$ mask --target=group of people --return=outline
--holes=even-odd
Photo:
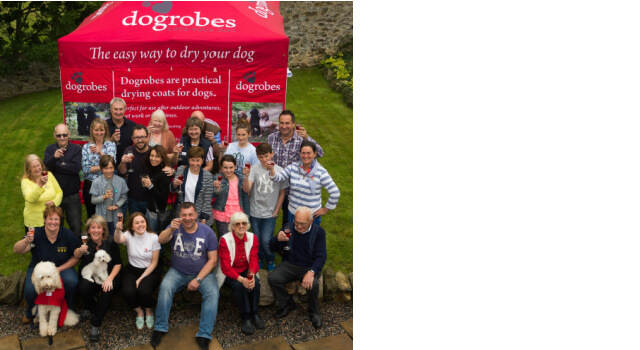
[[[274,317],[284,317],[297,306],[284,287],[287,282],[298,280],[309,290],[308,308],[311,324],[319,329],[322,325],[318,301],[318,280],[327,257],[324,230],[320,227],[321,217],[336,207],[340,192],[327,171],[315,158],[323,156],[323,150],[300,126],[296,129],[294,113],[285,109],[279,116],[279,130],[269,135],[267,142],[254,147],[248,140],[254,130],[250,122],[240,119],[235,129],[237,142],[226,145],[220,138],[220,127],[197,110],[187,121],[181,137],[176,139],[170,131],[163,110],[154,111],[147,127],[125,118],[126,106],[124,99],[115,98],[110,102],[111,119],[94,118],[89,128],[90,142],[81,147],[69,142],[69,131],[64,124],[56,125],[54,133],[56,142],[46,147],[43,160],[33,154],[26,156],[21,184],[25,202],[24,216],[25,236],[14,245],[14,253],[32,253],[32,259],[27,269],[25,325],[33,322],[32,308],[37,296],[31,280],[34,266],[41,261],[54,261],[62,279],[68,306],[73,309],[73,299],[78,291],[84,305],[80,319],[91,319],[90,340],[98,340],[102,321],[116,291],[121,290],[129,307],[134,310],[136,327],[153,329],[151,344],[157,346],[169,328],[168,319],[174,294],[183,289],[200,292],[203,296],[199,330],[195,339],[202,348],[208,348],[216,318],[219,288],[226,285],[232,290],[240,310],[241,332],[250,334],[266,326],[258,311],[260,287],[259,268],[269,271],[268,280],[279,306]],[[92,261],[100,249],[111,255],[106,280],[98,284],[80,277],[81,270]],[[163,277],[162,249],[170,250],[169,269]],[[119,244],[127,247],[128,264],[123,269]],[[276,221],[281,208],[283,212],[283,228],[274,236]],[[321,187],[328,191],[329,201],[322,207]],[[81,201],[88,215],[82,232]],[[153,292],[159,288],[158,301],[153,312]],[[275,266],[275,252],[281,253],[282,263]],[[171,193],[176,194],[173,206],[166,205]],[[62,227],[65,219],[70,229]]]

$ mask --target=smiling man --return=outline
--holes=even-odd
[[[111,100],[110,105],[111,118],[106,120],[110,135],[112,135],[109,140],[115,143],[117,151],[116,156],[116,164],[120,164],[122,156],[126,148],[132,145],[133,127],[138,124],[124,117],[126,109],[126,104],[124,100],[120,98],[115,98]]]
[[[57,180],[63,192],[63,197],[60,207],[64,211],[64,215],[71,230],[80,238],[82,225],[81,222],[82,210],[79,192],[81,183],[80,181],[79,172],[82,168],[82,147],[69,142],[70,132],[65,124],[58,124],[55,128],[53,135],[57,142],[49,145],[45,149],[43,162],[48,170],[52,172],[54,176]]]
[[[279,116],[279,130],[269,135],[267,141],[271,146],[273,150],[273,156],[272,160],[283,169],[293,163],[300,161],[300,149],[302,142],[306,140],[315,143],[317,150],[316,158],[320,158],[324,155],[323,150],[318,143],[307,134],[306,130],[303,126],[296,130],[294,113],[289,110],[283,110]],[[287,223],[289,214],[288,207],[288,189],[282,206],[283,216],[282,221],[283,225]]]
[[[217,262],[217,253],[218,245],[216,236],[212,229],[206,225],[198,222],[196,209],[194,203],[186,202],[180,206],[180,218],[172,221],[170,226],[160,233],[158,240],[160,244],[170,242],[172,253],[170,270],[165,275],[159,290],[154,329],[151,338],[151,344],[155,347],[160,344],[162,336],[168,332],[169,328],[168,321],[172,303],[175,293],[185,288],[190,291],[199,291],[202,295],[201,313],[198,333],[196,335],[196,341],[201,349],[208,349],[216,319],[219,294],[216,275],[212,272]]]
[[[133,137],[134,145],[126,148],[120,164],[118,170],[122,177],[127,176],[127,185],[129,189],[129,196],[127,204],[129,210],[129,214],[136,212],[146,213],[147,207],[147,197],[148,189],[142,185],[140,178],[142,174],[149,174],[144,161],[148,156],[150,150],[148,144],[149,137],[147,128],[142,125],[135,125],[133,128]],[[132,153],[132,156],[127,155]]]

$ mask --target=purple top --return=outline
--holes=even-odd
[[[186,233],[181,224],[180,229],[175,231],[169,243],[172,251],[171,263],[171,267],[184,274],[191,275],[198,274],[208,260],[207,253],[218,249],[218,243],[215,234],[211,228],[201,223],[197,223],[198,227],[195,233]]]

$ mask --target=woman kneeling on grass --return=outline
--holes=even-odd
[[[217,270],[217,279],[219,289],[223,284],[231,288],[240,309],[242,333],[250,335],[254,333],[256,328],[265,329],[265,323],[258,313],[258,306],[260,295],[260,284],[257,274],[259,268],[258,263],[258,250],[259,244],[258,239],[253,233],[249,232],[248,216],[241,212],[236,212],[230,217],[229,232],[223,235],[220,240],[219,247],[220,264]]]
[[[140,331],[146,323],[147,328],[152,329],[154,325],[154,319],[152,307],[153,299],[153,294],[160,284],[162,278],[161,269],[158,265],[161,247],[158,241],[158,235],[147,231],[147,220],[141,212],[135,212],[130,217],[127,223],[127,231],[122,233],[123,226],[121,222],[117,222],[114,241],[127,246],[128,264],[124,270],[122,280],[122,292],[127,303],[137,314],[135,324]]]

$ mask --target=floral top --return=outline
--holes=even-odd
[[[100,157],[99,153],[90,153],[90,143],[83,144],[82,155],[82,168],[84,176],[84,180],[93,181],[99,176],[103,174],[101,171],[97,173],[90,173],[91,167],[95,166],[99,166]],[[105,141],[102,147],[101,151],[105,154],[111,155],[115,160],[116,154],[116,143],[109,141]]]

